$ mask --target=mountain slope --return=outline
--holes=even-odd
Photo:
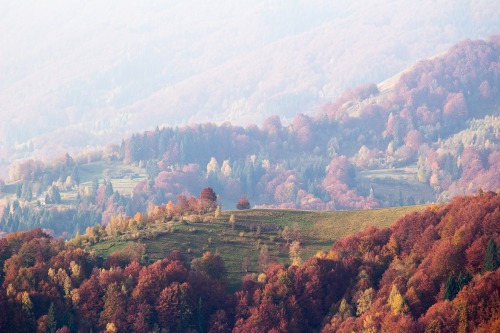
[[[5,4],[0,23],[3,32],[0,43],[7,50],[0,58],[0,71],[5,74],[0,79],[0,139],[4,159],[27,155],[48,156],[67,151],[75,151],[87,146],[117,141],[125,134],[162,125],[175,125],[189,122],[226,121],[241,124],[260,122],[274,113],[289,118],[298,112],[313,112],[320,105],[347,89],[365,82],[377,82],[424,58],[445,50],[452,43],[466,37],[484,37],[498,32],[494,14],[499,11],[497,3],[472,1],[460,3],[448,1],[437,4],[432,1],[394,4],[390,2],[371,4],[362,1],[346,4],[334,4],[328,1],[302,2],[277,1],[270,3],[265,1],[227,5],[223,2],[204,4],[194,1],[174,1],[167,4],[135,4],[131,2],[88,2],[84,5],[65,2],[42,3]],[[73,144],[59,147],[49,144],[62,135]],[[19,144],[28,143],[33,137],[35,152]]]
[[[452,47],[448,52],[429,60],[422,61],[392,80],[392,86],[386,83],[380,86],[369,84],[347,91],[335,102],[325,105],[314,118],[299,113],[288,125],[283,125],[278,115],[268,118],[260,128],[256,126],[241,127],[226,123],[219,125],[209,123],[177,127],[168,127],[135,134],[103,150],[86,150],[75,156],[65,155],[53,161],[28,160],[11,165],[6,188],[0,188],[13,202],[6,204],[0,226],[6,232],[29,229],[38,226],[56,230],[58,234],[84,232],[88,224],[81,218],[87,214],[104,225],[117,215],[133,216],[137,211],[146,212],[149,206],[192,200],[191,211],[198,211],[195,197],[203,188],[212,187],[224,207],[233,207],[240,197],[246,196],[254,207],[317,210],[362,209],[408,205],[448,200],[456,194],[471,194],[481,189],[495,191],[500,187],[500,178],[496,176],[500,167],[499,72],[500,38],[493,37],[488,40],[465,40]],[[70,216],[72,223],[56,223],[64,216]]]

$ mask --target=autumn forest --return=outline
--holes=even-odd
[[[258,280],[253,280],[250,275],[242,278],[240,290],[228,294],[224,260],[216,253],[207,252],[201,257],[188,262],[182,253],[174,251],[166,258],[149,265],[144,264],[138,248],[130,248],[103,260],[93,252],[51,237],[40,229],[10,234],[0,240],[0,259],[4,269],[1,279],[2,287],[6,292],[0,295],[0,327],[7,332],[133,331],[146,332],[153,330],[204,332],[349,332],[353,331],[374,332],[454,332],[463,331],[492,332],[499,329],[500,294],[499,245],[500,196],[492,192],[480,192],[476,196],[458,197],[445,205],[432,205],[422,212],[405,216],[390,228],[380,229],[372,227],[336,242],[328,252],[321,252],[299,265],[285,266],[264,260]]]
[[[345,91],[339,98],[319,108],[315,115],[298,114],[291,120],[272,115],[259,126],[206,123],[153,129],[122,138],[120,143],[64,155],[55,160],[23,159],[12,164],[5,179],[0,179],[0,332],[256,332],[500,332],[500,61],[500,36],[484,40],[464,40],[437,57],[421,61],[405,71],[379,84],[370,83]],[[370,220],[367,227],[347,228],[348,219],[362,219],[365,211],[381,208],[386,220]],[[181,246],[160,257],[166,241],[177,238]],[[235,269],[235,259],[223,256],[217,249],[225,247],[232,251],[242,269]],[[319,211],[314,219],[294,212]],[[320,215],[339,210],[340,215]],[[404,214],[389,208],[405,208]],[[251,258],[239,254],[258,253]],[[331,229],[340,229],[341,237]]]

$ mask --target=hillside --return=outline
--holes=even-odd
[[[138,241],[144,246],[144,255],[153,261],[162,259],[174,250],[179,250],[189,258],[201,257],[207,251],[220,253],[226,265],[230,282],[233,287],[238,286],[242,275],[242,265],[245,257],[248,261],[248,272],[258,272],[260,251],[266,246],[271,260],[285,264],[289,263],[289,247],[287,243],[297,239],[301,242],[303,260],[319,252],[328,250],[335,241],[371,226],[380,228],[389,226],[402,216],[411,212],[423,210],[425,206],[412,206],[386,209],[355,211],[314,211],[260,210],[256,209],[224,212],[217,219],[191,218],[192,222],[184,221],[160,223],[156,222],[137,231],[124,232],[122,236],[106,237],[88,248],[107,258],[112,252],[125,249]],[[161,217],[152,214],[147,220],[161,221]],[[234,229],[229,221],[231,214],[235,217]],[[285,226],[289,231],[289,236],[282,236]]]
[[[0,18],[0,43],[5,50],[0,59],[0,158],[9,161],[24,157],[51,158],[67,152],[72,154],[87,147],[119,142],[122,136],[160,126],[172,126],[209,121],[220,123],[227,121],[240,125],[260,123],[275,113],[290,121],[298,111],[311,114],[344,91],[366,82],[379,82],[422,59],[444,51],[454,43],[465,38],[483,38],[499,33],[496,14],[500,9],[495,1],[428,1],[395,3],[391,1],[335,3],[330,1],[239,1],[230,5],[223,2],[207,3],[192,0],[137,4],[133,1],[89,2],[83,4],[68,2],[41,4],[36,1],[4,4]]]
[[[11,234],[0,240],[0,265],[5,268],[0,275],[0,331],[7,332],[57,331],[63,333],[74,331],[143,332],[162,329],[179,332],[350,332],[354,331],[395,332],[494,332],[499,330],[500,300],[500,228],[500,196],[492,192],[480,192],[475,196],[456,197],[448,204],[434,205],[402,217],[389,228],[368,227],[360,232],[340,239],[329,250],[301,262],[291,250],[293,262],[289,267],[270,262],[261,252],[258,274],[249,274],[242,279],[240,289],[232,293],[227,290],[227,271],[221,255],[208,252],[191,260],[176,250],[147,266],[143,243],[134,243],[124,251],[112,253],[104,262],[92,252],[74,246],[78,239],[68,244],[57,240],[37,229],[26,232]],[[87,236],[87,241],[104,235],[96,228]],[[310,212],[293,212],[297,221]],[[246,213],[262,217],[269,212]],[[160,210],[153,214],[157,217],[168,211]],[[143,221],[138,214],[133,221]]]
[[[324,106],[314,118],[300,113],[286,126],[278,116],[269,117],[260,127],[254,125],[243,127],[226,123],[219,125],[208,123],[178,127],[165,127],[138,133],[123,139],[119,145],[109,145],[103,149],[87,149],[71,156],[67,154],[50,161],[28,159],[10,165],[7,183],[0,182],[4,207],[0,227],[5,233],[40,227],[49,229],[64,237],[71,237],[98,223],[106,226],[114,216],[133,216],[137,212],[146,213],[150,205],[177,204],[180,195],[195,196],[204,188],[212,187],[224,209],[234,207],[239,198],[246,196],[254,208],[270,208],[312,210],[356,210],[444,202],[456,195],[476,193],[479,189],[495,191],[500,187],[500,170],[499,69],[500,38],[493,37],[488,40],[465,40],[432,59],[422,61],[381,85],[369,84],[345,91],[340,98]]]

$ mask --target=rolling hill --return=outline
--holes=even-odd
[[[88,247],[105,258],[114,252],[126,249],[137,242],[144,245],[144,254],[152,261],[160,260],[174,250],[185,253],[190,259],[200,257],[207,251],[220,253],[226,265],[231,285],[237,287],[243,274],[242,263],[244,258],[248,259],[248,272],[259,272],[259,254],[263,247],[267,248],[271,260],[286,264],[290,264],[288,243],[295,239],[300,239],[303,259],[313,256],[320,252],[328,251],[335,241],[371,226],[379,228],[389,227],[401,217],[409,213],[423,210],[426,206],[409,206],[393,208],[357,211],[319,211],[261,210],[257,209],[237,211],[224,211],[218,218],[203,222],[203,218],[189,222],[188,219],[176,222],[155,223],[135,232],[131,231],[119,236],[104,239]],[[290,239],[284,239],[282,232],[286,226],[290,232]],[[229,222],[231,214],[235,217],[236,223],[234,229]],[[153,220],[160,218],[153,216]]]

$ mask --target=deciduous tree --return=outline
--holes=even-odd
[[[217,196],[214,191],[211,187],[207,187],[202,190],[200,194],[199,198],[202,208],[206,213],[208,211],[212,211],[216,208]]]
[[[243,210],[250,209],[250,203],[246,197],[247,196],[242,196],[244,197],[241,197],[236,206],[237,209],[239,210]]]
[[[172,284],[161,291],[156,304],[156,309],[158,313],[158,322],[163,329],[174,332],[184,332],[187,328],[192,315],[192,312],[188,304],[187,295],[189,285],[186,283],[181,284],[177,282],[173,282]]]

